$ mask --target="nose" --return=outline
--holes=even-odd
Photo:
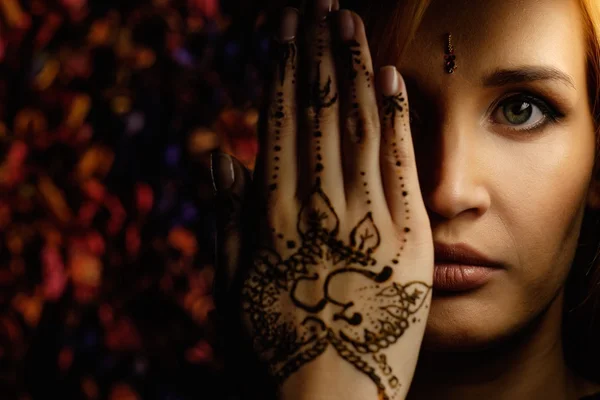
[[[489,209],[491,201],[490,193],[486,180],[486,171],[490,172],[489,162],[483,154],[488,153],[481,150],[482,140],[478,135],[477,128],[470,126],[464,119],[443,117],[442,122],[435,132],[429,132],[427,143],[419,144],[421,148],[418,152],[418,161],[419,177],[423,198],[432,223],[456,218],[460,216],[481,216]]]

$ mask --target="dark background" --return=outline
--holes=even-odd
[[[273,18],[285,3],[230,0],[6,0],[0,3],[0,399],[215,399],[230,398],[230,378],[224,371],[222,337],[216,328],[212,292],[214,269],[214,196],[208,168],[211,150],[219,148],[237,157],[251,170],[257,150],[256,126],[267,67]]]

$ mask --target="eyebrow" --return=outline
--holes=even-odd
[[[520,83],[547,80],[559,81],[575,89],[574,79],[569,75],[562,71],[553,67],[547,66],[522,66],[522,67],[507,69],[498,69],[483,78],[482,82],[485,87],[496,87]]]

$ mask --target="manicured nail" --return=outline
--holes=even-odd
[[[280,40],[285,42],[295,39],[297,31],[299,16],[299,10],[295,8],[291,7],[287,7],[283,10],[280,29]]]
[[[317,0],[317,11],[316,9],[317,18],[320,20],[326,19],[329,14],[332,10],[333,4],[333,0]]]
[[[340,34],[342,41],[348,41],[354,38],[355,32],[355,26],[353,18],[351,12],[345,9],[339,12]]]
[[[229,155],[220,151],[211,152],[211,175],[214,190],[218,192],[224,190],[231,188],[235,180],[235,176],[234,172],[233,163]]]
[[[399,74],[395,66],[391,65],[380,68],[379,76],[380,83],[380,90],[384,96],[394,96],[398,94],[399,88]]]

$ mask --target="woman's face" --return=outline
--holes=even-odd
[[[426,348],[458,348],[487,346],[518,331],[551,306],[560,307],[561,293],[575,252],[592,174],[595,151],[594,126],[589,104],[586,71],[586,45],[581,8],[576,0],[458,0],[450,1],[434,0],[398,68],[407,82],[411,112],[415,113],[413,131],[421,187],[432,225],[434,241],[448,244],[465,243],[504,265],[485,285],[474,291],[434,297],[424,343]],[[444,67],[445,33],[451,33],[458,69],[452,74],[446,74]]]

